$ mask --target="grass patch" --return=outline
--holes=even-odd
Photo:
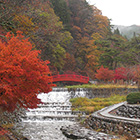
[[[70,99],[70,101],[72,104],[72,110],[75,111],[82,111],[86,113],[86,114],[90,114],[103,108],[111,105],[116,104],[121,102],[126,101],[126,96],[124,95],[120,96],[122,95],[113,95],[107,98],[97,98],[89,99],[85,97],[81,97]]]
[[[126,136],[118,136],[121,138],[115,139],[111,139],[114,140],[136,140],[136,138],[134,138]]]
[[[92,84],[85,84],[81,85],[76,85],[70,86],[66,86],[66,88],[137,88],[137,86],[125,85],[109,84],[96,84],[98,85]]]

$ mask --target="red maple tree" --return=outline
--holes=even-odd
[[[41,60],[38,56],[40,52],[40,51],[34,49],[32,45],[22,34],[22,32],[18,31],[16,36],[12,35],[14,34],[7,33],[6,38],[6,42],[4,42],[0,40],[0,108],[1,106],[4,110],[13,111],[19,104],[21,107],[28,108],[35,108],[40,101],[37,97],[37,96],[40,92],[44,92],[47,93],[52,90],[51,89],[52,85],[53,86],[49,68],[47,65],[50,62]]]
[[[112,70],[107,69],[109,68],[105,68],[102,66],[97,70],[97,74],[96,72],[95,76],[97,79],[105,81],[109,81],[113,80],[114,76],[114,71]]]
[[[134,79],[133,80],[137,82],[138,87],[140,90],[140,65],[138,65],[133,68],[133,72],[134,78],[133,76]]]
[[[129,70],[124,67],[120,67],[116,69],[115,70],[115,77],[113,77],[117,80],[127,80],[127,77]]]

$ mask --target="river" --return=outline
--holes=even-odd
[[[60,130],[61,126],[64,126],[73,124],[75,122],[67,121],[61,121],[63,122],[55,121],[51,121],[53,122],[47,121],[40,121],[36,122],[23,122],[17,126],[18,130],[20,130],[20,134],[21,133],[26,137],[30,139],[28,140],[71,140],[67,138],[62,134],[62,132]]]
[[[71,96],[67,90],[68,89],[59,89],[55,88],[55,89],[47,94],[46,93],[42,93],[38,95],[38,98],[41,99],[44,104],[42,104],[38,105],[38,108],[34,109],[30,109],[28,110],[30,111],[26,112],[26,116],[22,121],[20,124],[17,124],[16,129],[26,137],[30,140],[69,140],[69,139],[65,137],[62,133],[60,129],[63,126],[67,126],[75,123],[75,119],[76,115],[73,115],[71,109],[71,104],[68,100],[72,97]],[[77,96],[84,96],[83,91],[80,95],[78,92]]]

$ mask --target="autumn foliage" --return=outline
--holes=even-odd
[[[124,81],[128,83],[135,82],[136,82],[139,88],[140,84],[140,67],[138,64],[137,66],[131,67],[120,67],[116,68],[113,72],[113,70],[109,70],[108,68],[105,68],[102,66],[98,69],[95,75],[95,76],[98,80],[105,81],[105,82],[110,81],[112,80],[116,82],[122,80],[120,81]]]
[[[119,29],[113,28],[108,17],[102,15],[102,11],[98,9],[95,5],[91,5],[85,0],[29,0],[2,0],[0,3],[0,37],[6,34],[7,30],[15,34],[18,30],[22,31],[25,37],[30,37],[30,42],[34,45],[36,50],[42,50],[40,55],[41,59],[50,61],[52,70],[56,70],[53,73],[57,72],[64,73],[69,70],[81,74],[86,71],[87,75],[92,79],[95,78],[94,74],[98,67],[102,65],[112,70],[114,70],[120,67],[132,67],[140,64],[140,51],[139,47],[140,41],[140,36],[134,36],[132,40],[128,40],[120,34]],[[126,79],[124,75],[122,78],[121,71],[115,75],[116,80]],[[127,74],[127,79],[133,76],[136,72],[133,74],[131,72]],[[137,77],[134,78],[138,81]]]
[[[139,82],[140,85],[140,65],[137,66],[135,66],[133,71],[134,79],[135,81]]]
[[[115,79],[117,80],[121,80],[124,79],[122,80],[127,80],[127,78],[128,70],[126,68],[122,67],[118,68],[115,70]]]
[[[7,33],[6,38],[6,42],[4,42],[0,41],[0,80],[1,78],[0,87],[0,108],[1,106],[4,110],[8,110],[10,111],[14,110],[17,106],[18,105],[25,108],[35,108],[40,101],[37,97],[37,96],[40,92],[44,92],[46,93],[50,91],[51,91],[52,81],[50,74],[49,68],[48,68],[47,64],[49,64],[49,61],[42,61],[38,56],[40,52],[41,51],[35,50],[33,48],[31,43],[26,39],[25,38],[19,30],[16,37],[13,34]]]
[[[109,68],[104,68],[102,65],[97,71],[97,73],[95,75],[97,79],[105,81],[110,81],[114,79],[114,71],[112,70],[107,69]]]

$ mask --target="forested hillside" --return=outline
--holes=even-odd
[[[129,41],[125,38],[116,30],[112,33],[112,27],[110,24],[110,20],[105,16],[103,16],[101,11],[97,7],[89,5],[85,0],[29,0],[2,0],[0,3],[0,38],[4,40],[6,38],[2,37],[9,31],[15,34],[19,30],[23,32],[23,35],[31,41],[34,46],[34,49],[41,50],[40,57],[44,60],[48,60],[51,62],[49,66],[53,74],[58,73],[64,73],[73,72],[84,75],[87,75],[94,79],[96,71],[102,65],[112,70],[114,70],[119,67],[131,67],[140,63],[140,37],[138,36]]]
[[[116,25],[115,24],[114,29],[117,29],[118,28],[121,34],[122,35],[128,39],[130,39],[134,37],[135,36],[139,36],[140,34],[140,26],[136,25],[126,26]]]

